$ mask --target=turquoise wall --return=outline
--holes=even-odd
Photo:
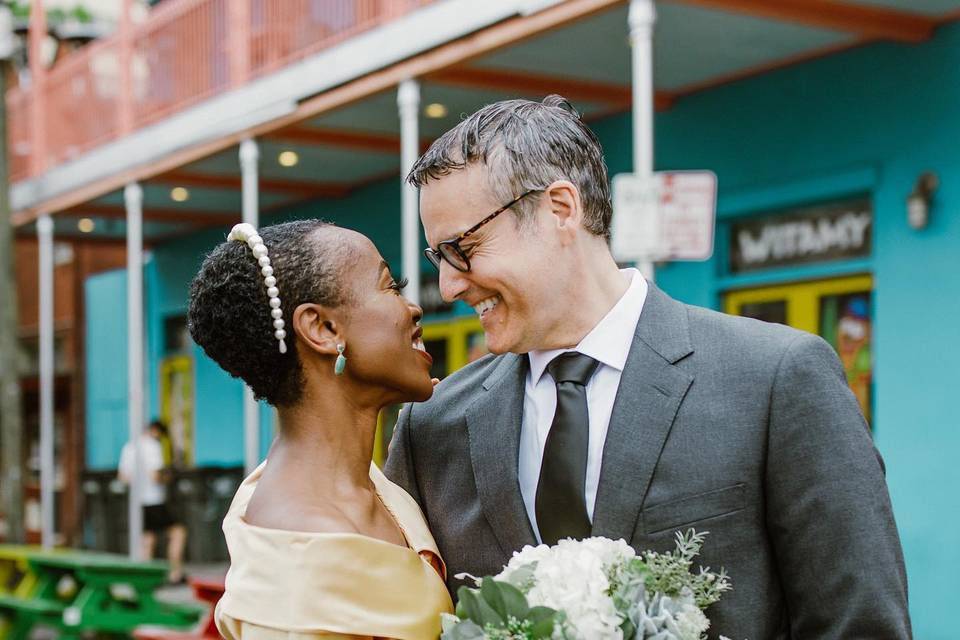
[[[86,370],[87,382],[85,388],[86,468],[96,470],[116,468],[120,450],[128,439],[127,364],[127,329],[126,314],[127,296],[125,271],[113,271],[92,276],[86,280],[84,292],[87,315],[85,342],[87,355]]]
[[[941,28],[933,40],[918,46],[877,44],[788,68],[682,99],[670,111],[656,115],[656,156],[659,169],[710,169],[719,176],[719,223],[715,259],[702,263],[673,263],[658,269],[657,283],[679,299],[717,309],[722,292],[732,288],[869,271],[874,275],[875,440],[887,463],[887,476],[907,560],[915,635],[926,640],[954,638],[950,620],[955,570],[960,566],[960,499],[955,488],[960,486],[960,432],[953,407],[947,404],[960,379],[960,279],[955,276],[960,258],[960,24]],[[873,253],[869,259],[730,277],[724,270],[726,220],[867,192],[874,202]],[[197,385],[197,456],[199,464],[240,464],[242,459],[241,386],[195,349]],[[369,235],[396,270],[400,270],[400,186],[395,178],[366,187],[343,199],[302,205],[266,220],[273,221],[298,217],[321,217]],[[187,286],[204,254],[225,236],[226,228],[157,246],[147,272],[149,339],[154,370],[162,341],[157,329],[165,315],[185,313]],[[114,459],[125,437],[125,399],[107,391],[88,392],[88,463],[93,467]],[[116,274],[105,274],[101,285],[88,285],[88,354],[113,353],[125,365],[117,315]],[[631,170],[630,117],[623,115],[592,123],[604,144],[611,175]],[[906,223],[905,199],[920,172],[935,170],[941,179],[928,229],[914,232]],[[125,389],[125,370],[90,362],[88,389],[115,378]],[[265,410],[262,444],[270,440],[270,414]],[[153,372],[152,405],[156,408],[156,376]],[[108,306],[95,306],[98,295],[111,301]]]

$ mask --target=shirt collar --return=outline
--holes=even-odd
[[[528,353],[530,378],[534,385],[538,383],[549,363],[559,354],[570,351],[575,351],[591,357],[603,364],[622,372],[633,341],[636,329],[648,291],[648,286],[644,278],[637,269],[629,268],[620,271],[631,278],[628,288],[619,300],[591,331],[572,349],[537,350]]]

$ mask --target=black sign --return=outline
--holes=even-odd
[[[869,256],[871,249],[872,206],[868,199],[859,199],[792,210],[778,214],[736,222],[731,225],[730,244],[730,271],[735,273],[759,269]]]

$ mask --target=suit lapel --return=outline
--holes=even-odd
[[[493,372],[485,381],[480,396],[466,411],[466,416],[472,464],[480,503],[504,553],[508,556],[525,545],[537,543],[521,496],[518,478],[518,457],[526,370],[526,357],[507,353]]]
[[[655,468],[680,406],[694,378],[674,365],[692,352],[685,308],[651,284],[623,372],[614,404],[604,448],[592,530],[592,535],[631,540]]]

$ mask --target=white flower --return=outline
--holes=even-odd
[[[625,618],[617,610],[609,594],[610,576],[618,572],[625,562],[636,555],[633,549],[622,540],[614,541],[604,538],[591,538],[583,541],[561,540],[554,548],[543,545],[535,547],[527,546],[513,556],[505,569],[496,578],[509,581],[519,587],[528,586],[527,597],[530,606],[544,606],[563,611],[566,615],[566,624],[556,632],[557,636],[587,640],[622,640],[621,624]],[[532,585],[520,585],[528,575],[532,578]]]
[[[685,604],[675,616],[677,626],[681,639],[699,640],[701,636],[709,627],[709,620],[699,608],[692,604]]]

